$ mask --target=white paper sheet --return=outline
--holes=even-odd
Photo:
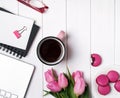
[[[22,49],[24,49],[25,51],[28,41],[31,31],[34,21],[34,20],[29,19],[24,17],[12,14],[1,11],[0,12],[0,43],[2,43],[15,47]],[[22,31],[24,29],[22,29],[25,25],[26,29],[26,30],[22,32],[24,33],[22,33],[20,38],[17,38],[15,34],[13,32],[17,30],[18,30],[20,34]],[[19,31],[20,29],[21,31]]]

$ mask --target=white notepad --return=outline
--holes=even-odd
[[[7,92],[8,94],[9,92],[10,96],[14,95],[18,97],[14,97],[15,98],[24,98],[25,95],[29,85],[32,75],[34,71],[34,66],[18,60],[11,58],[7,56],[3,55],[0,54],[0,96],[1,94],[1,90],[4,91],[5,94],[6,92],[5,96],[6,96]],[[5,97],[6,98],[9,98],[9,97]],[[14,98],[12,97],[10,97],[10,98]]]
[[[0,28],[0,43],[6,44],[14,47],[22,49],[26,49],[26,48],[28,41],[32,28],[34,22],[35,21],[24,17],[12,14],[1,11],[0,12],[0,25],[1,23]],[[16,30],[20,32],[19,33],[23,32],[22,33],[20,38],[17,38],[17,37],[14,33]],[[19,31],[20,30],[22,31]]]

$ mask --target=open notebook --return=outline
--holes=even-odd
[[[35,70],[34,66],[24,62],[8,57],[4,55],[1,55],[0,53],[0,98],[24,98],[28,89],[28,87],[32,78],[33,72],[34,74],[34,68]]]
[[[27,54],[36,35],[39,29],[40,28],[36,25],[35,25],[33,20],[29,19],[19,16],[15,15],[8,11],[2,8],[0,8],[0,21],[2,21],[6,23],[2,25],[0,32],[1,32],[0,35],[0,48],[4,51],[9,52],[10,54],[12,53],[13,55],[17,54],[16,56],[20,57],[20,59],[23,55],[25,57]],[[22,34],[17,34],[16,36],[16,33],[21,33],[22,31]],[[5,22],[5,18],[6,20],[8,22]],[[20,31],[18,32],[15,31]],[[9,19],[6,19],[7,18]],[[15,22],[12,22],[13,21]]]

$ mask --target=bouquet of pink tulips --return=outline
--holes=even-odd
[[[71,74],[68,69],[68,74],[64,73],[60,73],[58,76],[56,72],[54,69],[51,69],[45,72],[45,78],[48,84],[47,83],[47,87],[50,91],[43,90],[46,92],[45,96],[49,94],[50,94],[56,98],[89,98],[89,93],[88,86],[85,82],[83,75],[84,74],[80,71],[73,72],[71,76]]]

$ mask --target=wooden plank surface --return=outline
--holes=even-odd
[[[90,85],[90,0],[75,0],[77,1],[72,0],[68,0],[67,3],[67,29],[68,37],[67,41],[68,47],[68,55],[67,64],[71,72],[73,72],[77,70],[79,70],[83,72],[84,72],[84,76],[89,85]]]
[[[102,59],[102,64],[98,67],[91,67],[91,71],[92,93],[92,98],[114,98],[112,97],[118,98],[118,96],[120,96],[118,92],[114,90],[113,84],[109,84],[111,85],[111,90],[110,94],[109,94],[105,96],[99,94],[97,89],[98,85],[96,83],[96,77],[101,74],[106,74],[111,70],[116,70],[120,67],[115,65],[115,32],[114,34],[115,28],[114,26],[115,22],[115,4],[114,0],[91,0],[91,53],[97,53],[101,55]]]
[[[112,89],[110,94],[106,96],[101,96],[97,91],[97,85],[95,82],[96,76],[102,73],[106,73],[110,70],[113,69],[119,71],[120,67],[116,65],[120,65],[120,37],[119,39],[120,33],[119,35],[120,27],[119,29],[120,20],[119,15],[120,17],[120,0],[43,0],[45,4],[49,6],[49,10],[44,14],[34,11],[34,10],[19,3],[15,0],[0,0],[0,6],[5,8],[19,15],[21,15],[35,20],[35,23],[40,26],[40,29],[35,39],[27,57],[22,59],[23,61],[28,62],[34,65],[35,65],[36,69],[29,89],[26,98],[54,98],[50,96],[43,97],[44,92],[43,91],[44,89],[47,90],[46,85],[47,84],[44,77],[44,72],[51,68],[54,68],[58,73],[65,72],[66,72],[66,65],[68,66],[71,72],[78,70],[84,71],[84,75],[86,80],[90,87],[91,94],[91,98],[114,98],[112,97],[119,98],[120,94],[116,92],[112,85],[111,84]],[[54,66],[48,66],[40,62],[36,54],[36,49],[39,42],[42,38],[49,36],[57,36],[57,34],[63,29],[66,33],[66,37],[64,41],[65,44],[67,49],[67,54],[63,61],[61,63]],[[93,53],[97,53],[101,55],[102,59],[102,63],[99,67],[95,67],[91,66],[91,59],[90,55]]]
[[[31,49],[30,49],[28,54],[26,58],[23,58],[21,59],[27,62],[29,62],[35,66],[35,72],[33,77],[32,82],[29,89],[27,94],[27,98],[41,98],[43,95],[43,85],[42,87],[43,83],[43,79],[42,74],[43,68],[42,64],[38,58],[36,53],[36,49],[39,42],[42,38],[43,31],[42,24],[43,26],[42,21],[43,21],[42,18],[42,14],[24,5],[20,3],[18,5],[18,14],[25,17],[30,18],[34,20],[35,20],[35,24],[41,27],[40,28],[40,29],[36,36],[34,41],[31,47]]]
[[[48,5],[49,5],[49,9],[47,13],[45,14],[43,14],[43,38],[49,36],[57,36],[60,31],[62,30],[66,32],[66,0],[53,0],[47,1],[49,0],[44,0],[44,3]],[[62,72],[66,72],[66,59],[65,57],[62,63],[61,61],[61,63],[54,66],[50,66],[46,65],[43,64],[43,77],[44,85],[43,89],[48,90],[46,87],[47,84],[44,77],[44,72],[48,70],[49,69],[53,68],[54,69],[58,72],[58,74]],[[45,98],[52,98],[52,96],[45,96]],[[64,44],[66,45],[66,40],[64,40]]]
[[[115,63],[116,65],[120,65],[120,0],[115,0]]]

